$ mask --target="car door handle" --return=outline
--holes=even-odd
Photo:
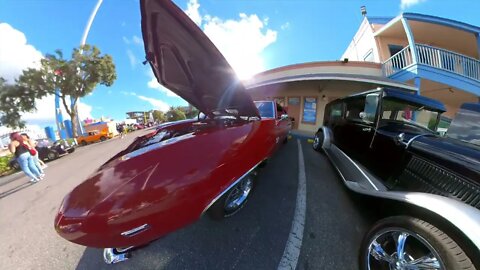
[[[362,128],[362,131],[369,132],[371,131],[371,128],[369,127],[367,128]]]

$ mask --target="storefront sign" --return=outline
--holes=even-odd
[[[303,122],[307,123],[311,123],[315,124],[316,122],[316,109],[317,99],[313,97],[306,97],[304,98],[303,115]]]

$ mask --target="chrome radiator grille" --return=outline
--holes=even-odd
[[[398,188],[412,191],[425,192],[444,196],[454,198],[479,209],[480,209],[480,187],[471,183],[464,178],[446,170],[427,161],[416,157],[412,157],[405,169],[399,177],[397,185]]]

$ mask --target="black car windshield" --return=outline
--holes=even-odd
[[[408,103],[404,101],[395,99],[391,99],[385,98],[382,105],[382,111],[381,120],[392,121],[396,121],[405,123],[425,128],[435,133],[437,126],[439,112],[431,110],[420,105]]]
[[[255,104],[257,108],[259,111],[261,117],[264,118],[274,118],[274,111],[273,102],[267,101],[259,101],[261,102],[256,101]]]

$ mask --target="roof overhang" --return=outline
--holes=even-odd
[[[378,36],[386,32],[391,28],[396,26],[399,22],[401,25],[401,19],[404,18],[408,20],[429,23],[454,28],[458,30],[464,31],[476,34],[480,34],[480,27],[479,27],[458,21],[453,20],[445,18],[434,16],[415,13],[403,13],[398,16],[394,18],[384,25],[384,26],[374,33],[374,36]]]
[[[358,82],[367,83],[372,85],[376,87],[391,87],[400,88],[413,91],[418,91],[418,88],[414,86],[383,77],[367,75],[356,74],[330,73],[319,73],[317,74],[306,74],[290,76],[280,77],[273,79],[262,81],[257,82],[249,85],[246,85],[247,89],[254,89],[260,87],[277,84],[304,81],[339,81]]]

